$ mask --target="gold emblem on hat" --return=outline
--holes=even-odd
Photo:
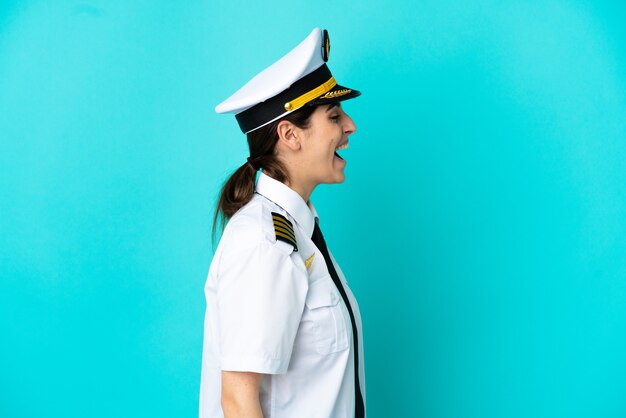
[[[341,89],[331,92],[329,92],[320,97],[320,98],[324,98],[324,99],[337,97],[342,96],[351,92],[353,90],[349,89]]]
[[[325,63],[326,62],[327,62],[329,58],[330,48],[330,42],[329,38],[328,31],[324,29],[323,31],[322,46],[322,57]]]

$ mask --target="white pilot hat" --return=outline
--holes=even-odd
[[[216,106],[215,111],[219,113],[234,113],[242,131],[246,134],[270,123],[306,105],[315,105],[326,104],[345,100],[359,96],[361,92],[337,84],[327,65],[330,49],[330,42],[327,30],[315,29],[297,46],[280,59],[254,77],[228,98]]]

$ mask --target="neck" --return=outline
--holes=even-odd
[[[312,185],[301,182],[295,181],[295,180],[291,182],[287,181],[285,184],[300,195],[307,204],[308,204],[311,195],[316,185]]]
[[[311,182],[304,178],[300,177],[301,172],[297,168],[298,164],[288,159],[280,159],[287,167],[288,175],[291,181],[286,181],[285,184],[300,195],[304,201],[308,204],[311,195],[317,184]]]

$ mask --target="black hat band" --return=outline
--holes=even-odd
[[[321,87],[325,84],[328,90],[322,91],[310,98],[306,97],[304,103],[295,103],[299,106],[293,106],[293,111],[310,101],[325,93],[333,87],[336,83],[328,87],[334,80],[330,71],[326,64],[323,65],[309,74],[298,80],[285,90],[277,95],[257,104],[235,116],[242,132],[246,133],[259,127],[287,112],[285,105]]]

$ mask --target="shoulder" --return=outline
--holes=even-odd
[[[255,193],[250,201],[236,212],[227,223],[221,238],[225,247],[248,248],[264,243],[269,244],[277,249],[289,254],[297,249],[293,226],[294,222],[290,215],[279,206],[270,200],[259,194]]]

